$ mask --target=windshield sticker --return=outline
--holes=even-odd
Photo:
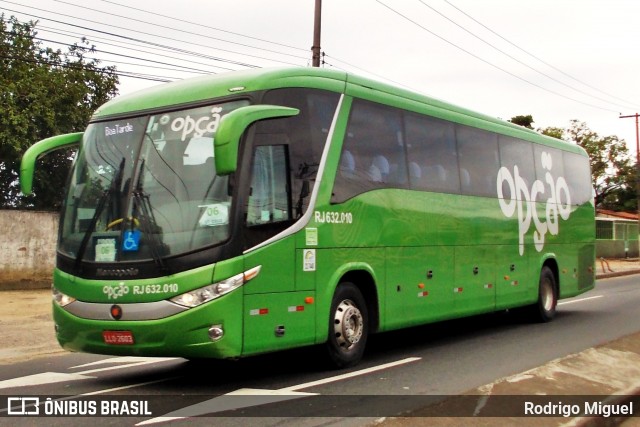
[[[199,220],[199,225],[202,227],[208,227],[215,226],[224,225],[228,224],[229,220],[229,209],[228,205],[222,204],[210,204],[208,205],[199,205],[198,208],[204,208],[204,211],[202,215]]]
[[[105,126],[105,136],[115,136],[127,133],[133,132],[134,128],[128,121],[126,125],[115,124],[113,127]]]
[[[127,230],[124,232],[123,239],[122,250],[126,252],[134,252],[139,250],[139,245],[141,233],[140,230]]]
[[[519,240],[519,254],[524,255],[524,237],[529,230],[533,221],[535,228],[533,238],[536,250],[540,253],[544,247],[546,232],[556,236],[559,232],[559,217],[567,221],[571,213],[571,198],[569,189],[565,178],[561,176],[554,180],[551,170],[553,166],[552,157],[548,152],[541,152],[541,165],[546,172],[545,179],[547,186],[539,179],[532,183],[531,190],[527,188],[525,180],[520,176],[518,165],[514,166],[513,173],[504,166],[499,169],[497,177],[497,194],[500,207],[504,215],[508,218],[513,217],[517,209]],[[541,221],[537,213],[535,201],[540,197],[541,201],[543,195],[548,195],[545,208],[546,216],[546,221]],[[503,187],[505,183],[509,190],[509,198],[504,198]]]
[[[116,257],[116,238],[101,238],[96,240],[95,251],[95,261],[102,262],[114,262]]]
[[[201,137],[205,134],[214,134],[216,131],[220,121],[222,109],[221,107],[213,107],[210,111],[211,115],[193,118],[189,114],[185,117],[176,117],[171,123],[171,130],[175,132],[182,132],[181,136],[181,140],[184,141],[188,138],[197,137]],[[167,114],[160,119],[161,124],[168,122],[170,118]]]

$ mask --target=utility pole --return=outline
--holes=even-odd
[[[637,202],[638,224],[638,241],[639,257],[640,255],[640,141],[639,120],[640,114],[636,113],[632,115],[619,116],[622,118],[630,118],[635,117],[636,133],[636,188]]]
[[[315,0],[314,27],[314,33],[312,51],[312,67],[320,67],[321,49],[320,43],[321,39],[321,16],[322,0]]]

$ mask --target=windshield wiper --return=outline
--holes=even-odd
[[[75,262],[75,269],[78,273],[81,268],[81,264],[89,241],[95,229],[95,227],[107,201],[116,191],[116,189],[120,188],[125,164],[125,160],[123,157],[118,168],[117,174],[112,181],[108,189],[104,191],[98,202],[94,214],[79,246]]]
[[[162,273],[170,273],[169,268],[164,259],[160,250],[163,245],[162,241],[158,237],[159,226],[158,226],[149,201],[149,196],[143,192],[141,175],[145,162],[144,158],[140,164],[136,180],[136,189],[131,193],[135,203],[135,206],[139,208],[140,214],[140,223],[142,230],[148,238],[150,252],[153,259],[159,269]],[[132,217],[135,217],[135,210],[132,208]]]
[[[140,212],[140,223],[142,230],[148,238],[150,252],[153,259],[160,271],[164,273],[168,273],[169,269],[160,252],[160,249],[163,245],[155,231],[159,230],[154,216],[150,207],[149,197],[140,190],[133,191],[133,197]]]

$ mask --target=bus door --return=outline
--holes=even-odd
[[[254,147],[251,163],[251,178],[245,208],[245,240],[249,246],[256,245],[244,255],[245,272],[260,265],[260,273],[245,286],[243,355],[263,352],[267,349],[285,348],[311,342],[315,333],[315,318],[312,305],[305,304],[305,299],[309,296],[309,292],[295,292],[295,234],[271,241],[268,241],[293,223],[290,191],[287,143],[277,145],[258,145]],[[286,137],[279,140],[286,141]]]

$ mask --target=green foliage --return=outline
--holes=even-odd
[[[636,199],[635,182],[636,168],[629,155],[625,141],[613,135],[604,137],[589,128],[586,123],[573,119],[569,128],[564,129],[555,127],[551,127],[540,130],[543,134],[575,143],[586,150],[590,158],[593,186],[596,193],[595,201],[596,207],[619,211],[635,211]]]
[[[81,131],[85,128],[93,112],[102,104],[117,94],[118,78],[115,73],[115,67],[100,67],[98,61],[87,56],[95,50],[84,39],[68,48],[66,52],[45,47],[36,39],[35,22],[21,23],[14,16],[7,20],[1,14],[0,30],[0,130],[0,208],[58,209],[61,203],[73,152],[68,150],[51,153],[38,162],[34,183],[34,196],[26,197],[19,192],[18,177],[21,156],[28,147],[39,140],[58,134]]]
[[[533,120],[532,115],[518,115],[520,116],[515,116],[510,119],[509,122],[525,127],[529,129],[533,129],[533,125],[534,121]]]

